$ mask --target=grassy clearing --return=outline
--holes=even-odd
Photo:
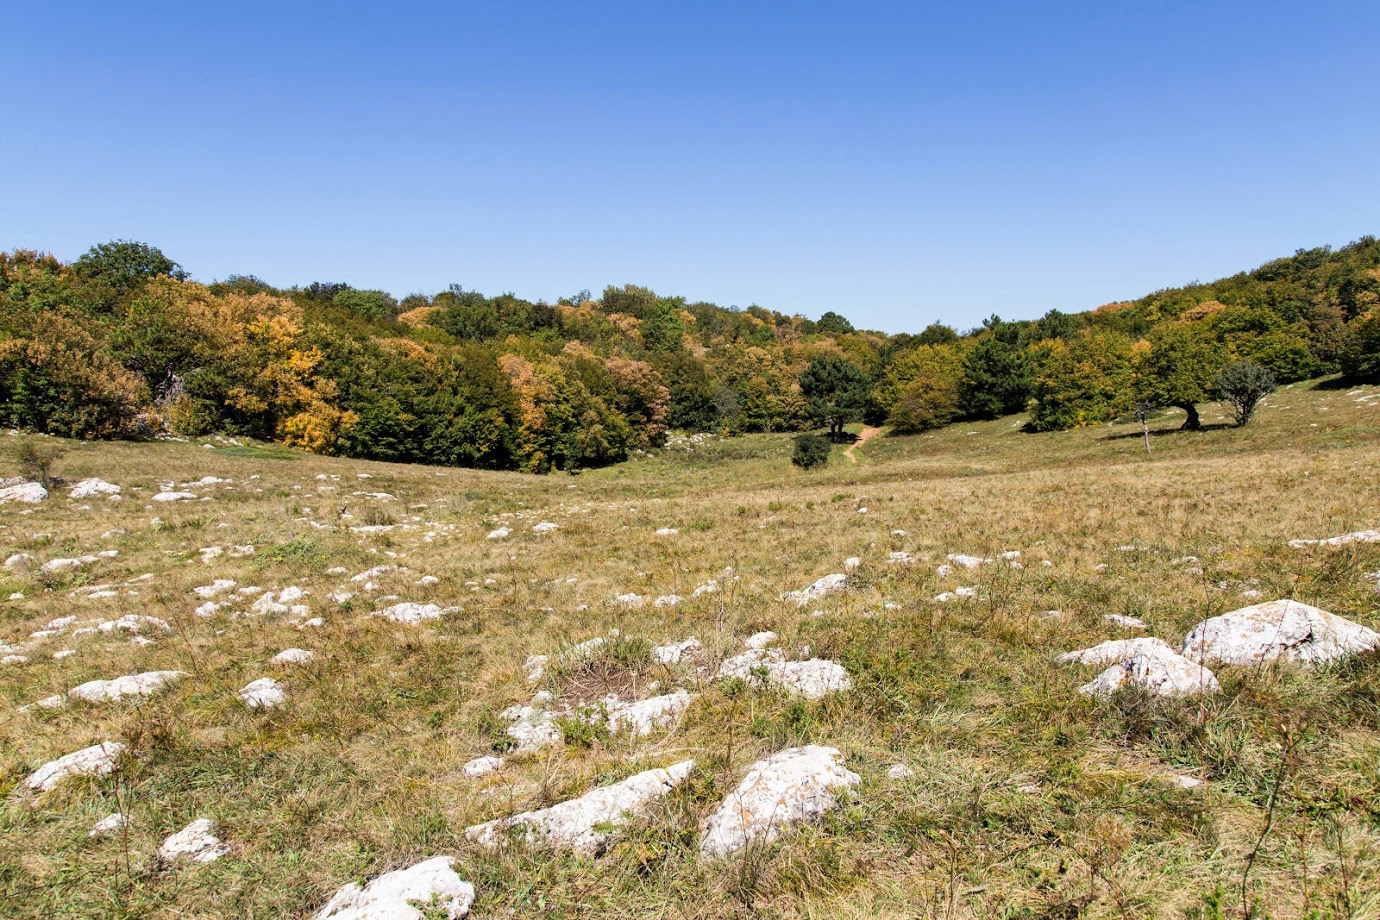
[[[51,637],[33,645],[26,664],[0,666],[0,893],[6,917],[305,916],[342,884],[443,852],[477,888],[476,916],[876,917],[1239,916],[1247,909],[1274,917],[1377,915],[1380,902],[1380,664],[1372,655],[1317,672],[1219,670],[1225,692],[1211,699],[1165,705],[1127,694],[1100,704],[1075,693],[1090,674],[1054,665],[1054,654],[1123,635],[1100,619],[1109,612],[1140,617],[1173,646],[1201,618],[1245,605],[1242,591],[1297,598],[1380,629],[1379,545],[1291,550],[1285,541],[1380,526],[1380,410],[1350,392],[1295,385],[1272,397],[1251,427],[1176,434],[1174,416],[1157,420],[1149,457],[1134,425],[1027,436],[1013,417],[905,438],[882,436],[817,472],[791,468],[788,436],[755,436],[651,456],[608,469],[546,478],[319,458],[266,464],[280,449],[205,450],[198,444],[73,444],[57,470],[70,481],[94,474],[124,487],[125,499],[0,506],[0,543],[41,560],[116,548],[120,554],[67,574],[0,573],[0,623],[0,638],[13,644],[57,617],[159,616],[173,628],[145,647],[105,634]],[[720,864],[697,858],[697,824],[757,757],[802,742],[838,746],[863,781],[824,822]],[[639,771],[694,757],[694,776],[597,860],[516,849],[490,855],[465,841],[466,825],[561,801]],[[678,726],[641,740],[589,731],[477,780],[459,772],[466,761],[506,745],[500,711],[532,697],[522,664],[533,653],[554,657],[540,687],[583,703],[680,686],[699,694]],[[652,662],[650,645],[699,637],[711,666],[764,629],[849,669],[854,689],[813,704]],[[218,577],[273,590],[300,585],[323,628],[300,630],[286,616],[197,618],[194,588]],[[163,668],[189,672],[177,687],[143,702],[16,712],[18,707],[88,680]],[[130,745],[115,775],[71,782],[36,800],[18,787],[44,761],[101,740]],[[211,865],[160,866],[154,855],[163,837],[199,817],[216,817],[233,854]],[[800,610],[779,597],[839,568],[848,555],[864,559],[848,591]],[[987,567],[944,579],[934,571],[947,553],[991,554],[1019,549],[1025,568]],[[389,597],[458,609],[418,627],[367,617]],[[245,710],[235,691],[263,675],[284,681],[291,701],[270,713]],[[152,504],[160,480],[191,482],[211,474],[234,482],[194,488],[206,501]],[[590,657],[561,664],[561,651],[617,628],[621,638]],[[130,815],[129,834],[88,840],[87,829],[114,810]],[[271,656],[294,645],[316,652],[310,665],[274,667]],[[349,577],[380,564],[404,565],[368,591]],[[979,588],[979,599],[936,605],[931,597],[961,584]],[[86,599],[75,588],[124,583],[113,597]],[[722,590],[691,599],[692,589],[714,577]],[[675,593],[687,600],[658,610],[650,598]],[[896,762],[915,771],[907,781],[886,778]],[[891,550],[913,553],[911,565],[887,564]],[[203,564],[199,549],[216,544],[228,551]],[[629,592],[649,600],[637,609],[614,601]],[[1206,781],[1189,791],[1174,785],[1176,774]],[[508,540],[484,539],[500,523],[512,527]]]

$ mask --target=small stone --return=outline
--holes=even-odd
[[[238,694],[249,709],[267,709],[276,707],[286,702],[286,692],[282,684],[272,678],[265,677],[255,680],[241,689]]]
[[[158,856],[166,862],[176,862],[182,860],[188,860],[200,863],[208,863],[216,861],[230,852],[229,846],[223,843],[217,835],[217,824],[211,819],[204,818],[194,821],[182,830],[167,837],[159,848]]]

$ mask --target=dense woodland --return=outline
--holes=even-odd
[[[859,418],[913,433],[959,420],[1028,411],[1031,432],[1063,429],[1176,405],[1196,424],[1195,404],[1212,398],[1223,367],[1249,361],[1281,383],[1341,372],[1345,381],[1380,382],[1380,241],[1368,236],[1346,247],[1309,249],[1219,281],[1169,289],[1080,313],[1052,312],[1033,322],[991,319],[964,333],[937,323],[914,335],[858,331],[838,312],[813,320],[756,307],[725,308],[628,285],[545,303],[452,288],[397,300],[385,292],[329,283],[280,290],[248,274],[201,285],[155,247],[123,240],[97,246],[71,264],[32,250],[0,253],[0,425],[78,438],[118,438],[220,432],[277,440],[312,451],[378,459],[545,472],[606,464],[661,443],[670,430],[736,432],[832,429]]]

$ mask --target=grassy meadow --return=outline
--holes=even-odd
[[[1,637],[29,660],[0,667],[0,916],[13,917],[306,917],[343,884],[444,853],[477,891],[472,917],[883,918],[928,917],[1380,917],[1380,660],[1373,654],[1324,668],[1217,669],[1222,694],[1166,703],[1129,692],[1098,702],[1076,692],[1097,670],[1055,664],[1056,654],[1135,634],[1103,621],[1104,614],[1136,616],[1175,648],[1197,621],[1260,600],[1295,598],[1380,630],[1380,544],[1291,549],[1286,541],[1380,527],[1380,387],[1346,390],[1302,382],[1274,393],[1248,428],[1231,428],[1216,405],[1202,407],[1208,430],[1182,434],[1172,413],[1153,420],[1148,456],[1138,425],[1100,425],[1057,434],[1026,435],[1017,416],[907,437],[880,436],[815,472],[792,468],[787,434],[682,442],[603,470],[543,477],[325,458],[260,444],[69,442],[56,470],[70,483],[94,475],[123,487],[123,500],[71,500],[62,486],[40,505],[0,504],[0,548],[44,560],[119,550],[71,572],[2,569]],[[699,857],[697,825],[758,757],[806,742],[838,747],[862,779],[821,822],[722,862]],[[596,859],[513,847],[491,854],[466,840],[466,826],[561,801],[639,771],[694,758],[693,776]],[[685,687],[697,695],[678,725],[640,740],[587,731],[476,779],[459,768],[504,744],[501,711],[543,688],[574,702],[647,695],[652,687]],[[698,636],[714,664],[763,629],[777,632],[785,649],[838,661],[854,679],[852,690],[811,703],[651,661],[647,647]],[[304,588],[316,629],[285,616],[198,616],[195,589],[220,578],[272,590]],[[144,700],[18,710],[88,680],[168,668],[188,673],[177,685]],[[50,759],[110,739],[129,746],[116,772],[32,794],[23,779]],[[211,864],[159,862],[161,840],[200,817],[215,818],[231,854]],[[171,626],[142,645],[117,632],[26,638],[58,617],[104,622],[129,614],[157,617]],[[621,640],[581,667],[551,667],[538,687],[527,682],[523,662],[617,630]],[[781,597],[861,557],[847,590],[801,608]],[[443,618],[410,627],[368,615],[399,600],[453,607]],[[246,709],[236,691],[265,675],[284,683],[289,702],[268,712]],[[936,573],[950,552],[990,557],[1014,549],[1023,564]],[[152,503],[161,482],[190,483],[210,475],[230,481],[188,488],[204,500]],[[115,811],[128,815],[128,831],[91,839],[91,825]],[[272,656],[294,646],[315,653],[307,665],[272,665]],[[378,565],[398,565],[369,591],[351,577]],[[937,604],[935,595],[974,586],[977,597]],[[690,596],[711,578],[722,590]]]

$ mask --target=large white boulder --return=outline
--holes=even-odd
[[[466,836],[485,847],[495,847],[503,842],[510,831],[523,829],[531,841],[569,849],[583,855],[596,855],[618,829],[643,812],[650,803],[665,796],[688,776],[694,765],[694,761],[685,761],[671,766],[642,772],[609,786],[598,788],[583,796],[546,808],[484,823],[466,829]]]
[[[1191,658],[1237,665],[1253,665],[1279,659],[1314,664],[1325,663],[1377,648],[1380,644],[1380,634],[1361,625],[1321,609],[1296,601],[1282,599],[1241,608],[1200,622],[1184,640],[1184,654]]]
[[[1102,667],[1129,659],[1137,654],[1176,654],[1172,648],[1162,640],[1157,638],[1136,638],[1120,640],[1109,640],[1092,647],[1063,654],[1056,660],[1060,663],[1074,663]]]
[[[167,862],[186,860],[202,863],[214,862],[231,851],[229,846],[223,843],[217,835],[217,825],[213,819],[203,818],[194,821],[182,830],[165,838],[158,852],[160,858]]]
[[[48,497],[48,491],[40,483],[23,481],[0,488],[0,503],[14,501],[33,504],[39,503]]]
[[[1199,662],[1194,662],[1171,651],[1151,653],[1139,652],[1110,666],[1089,683],[1079,688],[1080,693],[1097,697],[1109,696],[1128,684],[1138,686],[1155,696],[1174,697],[1219,692],[1220,687],[1214,674]]]
[[[467,915],[474,900],[474,887],[461,879],[452,868],[452,857],[437,856],[403,869],[385,873],[363,885],[353,882],[341,887],[314,917],[318,920],[420,920],[424,917],[445,917],[449,920],[459,920]]]
[[[81,684],[69,691],[68,696],[92,703],[103,703],[117,701],[127,696],[148,696],[186,676],[185,672],[174,670],[163,670],[127,675],[107,680],[94,680]]]
[[[843,767],[843,755],[836,748],[810,745],[784,750],[755,763],[738,786],[703,823],[700,850],[706,857],[722,857],[733,853],[752,843],[769,843],[777,838],[783,828],[797,823],[815,820],[836,805],[836,790],[857,785],[861,777]]]
[[[833,593],[844,590],[847,585],[847,575],[840,573],[835,573],[821,577],[805,588],[797,591],[788,592],[785,596],[785,600],[794,602],[798,606],[803,607],[813,601]]]
[[[125,749],[125,744],[118,742],[105,742],[70,753],[45,764],[26,778],[25,783],[30,790],[46,793],[68,777],[81,775],[92,776],[109,774],[115,769],[118,757]]]

